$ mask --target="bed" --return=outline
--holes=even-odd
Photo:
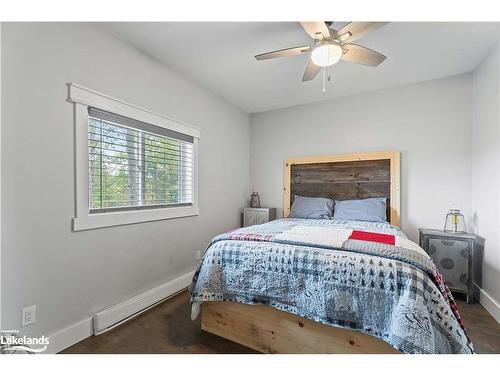
[[[211,241],[190,287],[193,319],[201,313],[201,329],[266,353],[474,353],[455,302],[442,277],[430,258],[399,230],[400,202],[398,151],[370,153],[288,159],[284,166],[284,218],[264,224],[243,228],[219,235]],[[387,222],[322,219],[302,219],[288,218],[295,195],[310,197],[327,197],[339,200],[383,197],[387,199]]]

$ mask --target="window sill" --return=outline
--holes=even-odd
[[[73,231],[78,231],[124,225],[140,223],[177,218],[193,216],[199,215],[199,209],[195,206],[190,206],[186,207],[177,207],[136,211],[116,212],[112,212],[87,215],[73,219]]]

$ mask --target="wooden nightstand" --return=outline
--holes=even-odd
[[[474,248],[475,236],[467,233],[460,233],[446,232],[439,230],[419,228],[419,241],[420,245],[431,257],[443,275],[449,288],[453,292],[464,293],[467,298],[467,303],[474,303],[473,291],[474,269],[473,262],[476,257]]]
[[[272,220],[276,219],[276,208],[243,208],[243,226],[246,227],[248,226],[262,224]]]

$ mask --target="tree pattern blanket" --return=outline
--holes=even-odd
[[[203,301],[234,301],[247,304],[264,304],[324,324],[358,331],[382,339],[403,353],[456,353],[469,354],[474,352],[455,302],[436,266],[420,247],[408,239],[398,228],[387,223],[378,223],[354,221],[295,219],[281,219],[264,224],[240,229],[217,236],[209,244],[199,268],[195,273],[191,287],[192,317],[196,317]]]

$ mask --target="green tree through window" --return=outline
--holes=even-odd
[[[187,204],[192,202],[193,147],[190,143],[118,124],[89,116],[88,140],[89,152],[89,210],[100,210],[114,208],[133,208],[161,206],[176,204]]]

